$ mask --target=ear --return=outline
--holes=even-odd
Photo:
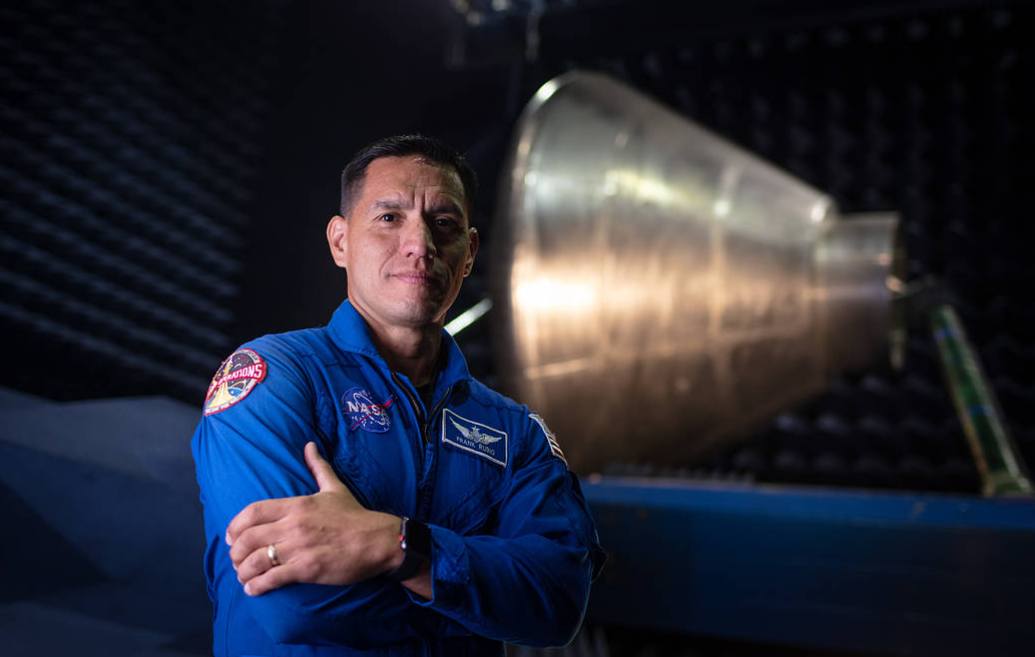
[[[479,235],[477,231],[473,226],[469,230],[469,247],[464,270],[464,277],[467,277],[471,272],[480,241]]]
[[[332,257],[337,265],[342,268],[346,268],[347,242],[347,220],[340,216],[336,215],[330,219],[326,231],[328,243]]]

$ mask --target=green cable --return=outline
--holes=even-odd
[[[931,328],[935,339],[943,371],[951,392],[952,398],[983,482],[983,496],[1032,496],[1035,491],[1011,436],[1002,421],[999,406],[954,308],[948,304],[935,305],[930,315]]]

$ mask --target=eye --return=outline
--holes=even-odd
[[[391,213],[386,213],[379,216],[379,221],[386,222],[392,222],[396,220],[396,215]]]
[[[453,218],[449,216],[440,216],[435,218],[435,222],[436,226],[452,230],[458,226],[458,222]]]

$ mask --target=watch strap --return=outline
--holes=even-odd
[[[399,536],[399,543],[404,555],[403,560],[398,567],[387,573],[388,578],[398,581],[409,579],[416,575],[430,558],[430,531],[426,524],[403,516]]]

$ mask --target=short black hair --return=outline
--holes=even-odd
[[[365,179],[366,170],[370,163],[379,158],[413,155],[422,156],[440,165],[452,167],[458,175],[462,184],[466,209],[470,219],[478,189],[477,174],[461,153],[440,139],[420,134],[409,134],[383,138],[369,144],[358,151],[343,170],[341,178],[340,216],[348,217],[362,193],[362,185]]]

